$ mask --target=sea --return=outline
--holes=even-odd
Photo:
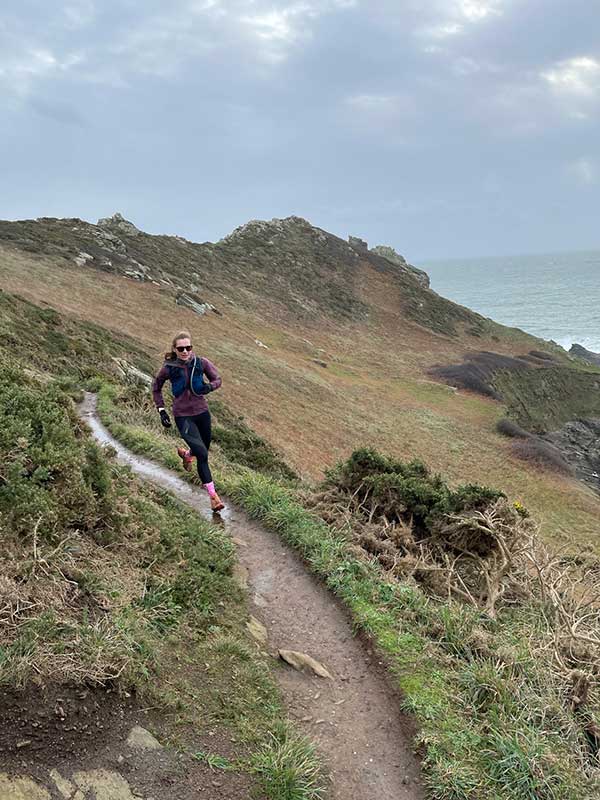
[[[430,277],[432,287],[438,294],[470,308],[505,325],[519,328],[541,338],[554,341],[568,350],[574,342],[600,354],[600,251],[581,252],[421,262],[418,266],[426,270]]]

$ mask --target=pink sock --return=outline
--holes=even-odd
[[[214,497],[216,494],[215,485],[214,487],[214,482],[211,482],[203,485],[206,489],[210,497]]]

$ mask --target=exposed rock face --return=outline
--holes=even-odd
[[[369,249],[368,243],[362,239],[354,236],[349,236],[348,241],[351,248],[359,255],[377,265],[380,259],[384,259],[398,268],[404,273],[409,275],[417,280],[424,288],[430,288],[430,282],[428,274],[408,263],[404,257],[396,252],[395,249],[389,246],[379,245]]]
[[[200,302],[185,294],[177,296],[176,304],[190,309],[199,315],[204,315],[209,311],[213,311],[216,309],[210,303]]]
[[[75,263],[79,266],[83,266],[90,261],[92,261],[94,257],[90,254],[80,250],[79,255],[75,257]]]
[[[388,259],[388,260],[401,266],[405,266],[407,263],[405,258],[401,254],[397,253],[393,247],[384,245],[377,245],[371,249],[371,252]]]
[[[543,438],[557,446],[570,465],[574,468],[578,478],[579,478],[600,492],[600,418],[574,420],[567,423],[560,430],[547,434]]]
[[[600,354],[588,350],[582,346],[574,342],[569,351],[570,355],[581,359],[595,366],[600,366]]]
[[[121,378],[134,385],[139,385],[149,387],[152,385],[153,379],[150,375],[137,368],[122,358],[113,357],[113,360]]]
[[[359,237],[349,236],[348,241],[350,246],[354,249],[362,253],[368,253],[369,250],[368,243],[360,238]]]
[[[401,269],[410,273],[426,288],[430,288],[430,279],[426,272],[411,265],[406,260],[402,255],[397,253],[393,247],[382,245],[378,245],[370,250],[370,253],[384,258],[397,266]]]
[[[123,241],[116,235],[104,227],[100,226],[100,223],[107,223],[107,227],[111,223],[111,219],[99,220],[98,227],[95,227],[91,232],[98,245],[103,248],[124,256],[127,254],[127,248]]]
[[[125,219],[121,214],[117,212],[112,217],[102,218],[98,220],[97,225],[101,228],[108,228],[114,231],[119,231],[130,236],[138,236],[141,232],[133,223]]]

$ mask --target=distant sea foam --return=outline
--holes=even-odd
[[[454,260],[420,263],[430,276],[433,289],[441,295],[472,309],[505,325],[517,327],[546,340],[552,339],[567,350],[576,342],[595,352],[600,352],[600,251],[513,257]]]

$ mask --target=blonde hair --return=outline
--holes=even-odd
[[[172,339],[171,348],[170,352],[165,353],[165,360],[169,361],[178,359],[178,355],[175,348],[177,341],[184,339],[189,339],[191,344],[191,334],[187,331],[184,330],[177,333]]]

